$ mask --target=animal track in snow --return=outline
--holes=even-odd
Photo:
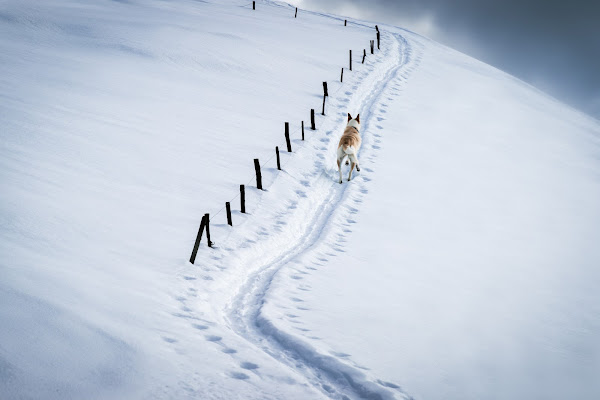
[[[253,370],[258,368],[260,367],[256,364],[249,362],[242,362],[240,365],[241,368],[248,370]]]
[[[235,379],[241,380],[245,380],[249,379],[249,376],[243,373],[239,372],[230,372],[230,376]]]
[[[229,354],[233,354],[237,353],[237,350],[230,348],[225,348],[221,351],[224,353]]]

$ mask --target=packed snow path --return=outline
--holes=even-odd
[[[309,171],[297,171],[302,175],[298,180],[303,187],[295,191],[300,200],[294,201],[274,218],[274,227],[281,226],[289,221],[296,226],[281,232],[266,243],[237,257],[239,261],[232,261],[234,253],[219,260],[216,268],[224,268],[229,263],[242,264],[244,270],[252,272],[236,287],[228,290],[235,294],[226,304],[226,324],[238,335],[258,347],[288,368],[301,372],[312,386],[330,398],[406,398],[397,384],[379,381],[369,376],[360,367],[349,364],[341,357],[321,354],[297,336],[278,328],[276,322],[263,312],[263,307],[269,296],[269,289],[275,275],[290,271],[299,256],[318,251],[317,244],[334,241],[331,251],[341,251],[344,236],[351,231],[352,217],[368,190],[366,186],[370,179],[366,175],[356,174],[351,182],[337,183],[335,167],[331,163],[347,110],[361,110],[363,145],[359,158],[363,169],[367,175],[372,172],[370,166],[379,148],[378,122],[385,112],[386,102],[393,99],[402,83],[419,62],[419,57],[414,48],[400,34],[384,33],[382,51],[378,61],[364,67],[357,65],[355,70],[359,77],[351,87],[330,100],[328,105],[329,113],[313,139],[313,147],[302,150],[316,152],[318,160]],[[300,276],[297,276],[298,290],[303,290]],[[269,236],[270,232],[264,231],[263,236]],[[297,154],[300,163],[303,154]]]

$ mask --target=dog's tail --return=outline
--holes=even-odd
[[[343,150],[346,155],[354,155],[356,152],[354,147],[350,145],[343,145]]]

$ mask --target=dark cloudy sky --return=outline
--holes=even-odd
[[[535,86],[562,101],[600,119],[600,0],[400,0],[291,0],[290,2],[304,9],[318,10],[389,23],[413,30],[497,67]]]

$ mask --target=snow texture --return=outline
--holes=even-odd
[[[375,36],[374,24],[313,12],[277,2],[258,0],[255,12],[248,1],[151,1],[9,0],[0,6],[0,328],[0,399],[409,399],[596,399],[600,397],[600,303],[596,295],[600,280],[600,123],[498,70],[409,31],[381,24],[381,48],[362,63],[362,51]],[[340,186],[334,154],[349,113],[361,115],[360,171]],[[195,266],[188,262],[201,216],[209,212],[213,249],[202,240]],[[253,158],[260,158],[264,190],[254,188]],[[239,184],[246,184],[246,215],[239,212]],[[285,121],[290,122],[293,153],[285,152]],[[329,88],[325,117],[320,115],[323,80]],[[232,201],[233,227],[226,225],[224,201]],[[310,130],[310,108],[317,110],[317,131]],[[282,171],[276,169],[274,146],[280,147]],[[354,53],[353,71],[347,70],[349,49]],[[300,121],[305,125],[305,141],[300,136]]]

